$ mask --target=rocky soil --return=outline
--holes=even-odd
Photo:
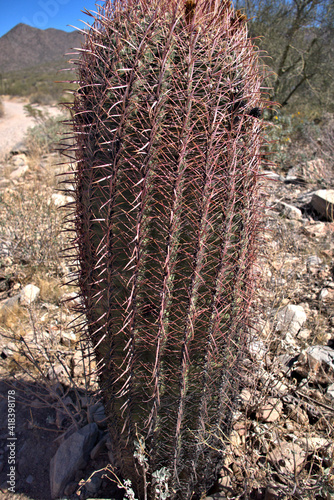
[[[258,292],[255,306],[257,319],[248,341],[248,355],[243,368],[245,375],[238,405],[233,415],[232,430],[225,453],[225,462],[218,482],[206,499],[248,499],[267,500],[294,499],[334,500],[334,432],[334,276],[333,247],[334,227],[332,207],[333,181],[329,165],[317,158],[285,172],[275,169],[265,173],[263,198],[265,222],[259,265],[262,273],[262,285]],[[56,154],[33,158],[21,153],[8,155],[2,163],[4,177],[0,184],[0,357],[0,427],[0,498],[51,499],[121,498],[121,491],[111,482],[113,457],[107,433],[103,406],[99,399],[93,359],[89,355],[89,348],[79,342],[75,308],[78,304],[74,288],[66,285],[70,273],[75,271],[75,263],[64,259],[59,250],[68,243],[67,236],[59,233],[62,217],[59,207],[72,198],[56,191],[54,176],[68,169],[66,165],[58,166],[59,159]],[[10,457],[15,459],[15,496],[10,489]],[[15,422],[7,417],[12,402],[15,401]]]

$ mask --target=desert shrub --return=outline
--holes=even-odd
[[[53,152],[61,140],[66,132],[64,122],[66,115],[51,116],[47,113],[45,113],[38,109],[28,104],[25,108],[28,115],[33,117],[36,122],[36,126],[29,128],[26,137],[26,143],[31,154],[43,154]]]
[[[56,100],[55,97],[50,94],[45,93],[41,92],[36,92],[31,95],[29,99],[30,104],[50,105],[54,104]]]
[[[268,142],[267,145],[267,150],[270,154],[270,159],[276,164],[278,168],[286,172],[292,167],[296,168],[299,164],[305,164],[309,161],[319,157],[332,156],[334,159],[334,149],[331,145],[331,132],[334,139],[334,121],[314,119],[307,113],[302,110],[294,113],[281,112],[277,112],[270,121],[270,123],[266,130]],[[322,141],[322,147],[320,147],[319,139],[323,135]],[[319,122],[325,124],[320,127]],[[329,131],[332,126],[332,132]]]
[[[14,191],[8,190],[1,194],[0,201],[0,245],[1,253],[0,266],[11,264],[25,269],[27,274],[43,269],[48,273],[55,274],[60,273],[60,261],[59,250],[62,246],[63,237],[60,231],[62,215],[46,195],[47,189],[33,183],[28,186],[23,186]],[[50,198],[53,189],[50,188]]]
[[[59,61],[20,70],[10,72],[3,74],[3,80],[4,92],[9,95],[16,96],[22,96],[31,98],[33,102],[44,104],[46,99],[48,104],[51,98],[53,102],[63,102],[64,91],[70,89],[76,89],[76,84],[63,83],[59,82],[60,79],[59,70],[63,69],[65,62]],[[68,78],[75,78],[75,73],[67,73]]]

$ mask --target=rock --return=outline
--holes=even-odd
[[[58,378],[64,376],[66,376],[66,371],[63,365],[62,364],[58,364],[50,367],[47,374],[48,379],[51,380],[58,381]]]
[[[9,176],[10,179],[12,180],[16,180],[24,176],[29,169],[28,165],[23,165],[13,170]]]
[[[328,448],[333,444],[332,441],[322,437],[314,436],[312,437],[302,437],[297,440],[297,444],[304,450],[309,453],[310,452],[316,452],[322,449]]]
[[[106,442],[108,438],[108,434],[106,433],[98,442],[92,450],[90,454],[90,458],[93,460],[95,460],[102,451],[104,449],[106,449]]]
[[[61,300],[64,305],[70,309],[80,305],[81,303],[81,299],[76,292],[68,292],[63,295]]]
[[[306,235],[317,239],[325,237],[329,234],[332,234],[334,231],[334,223],[314,222],[309,222],[308,224],[303,227],[303,231]]]
[[[18,294],[5,300],[0,303],[0,321],[3,321],[18,308],[19,304],[20,294]]]
[[[302,425],[308,425],[309,423],[309,419],[307,414],[302,408],[288,404],[287,406],[286,404],[287,413],[288,417],[298,423]]]
[[[264,500],[278,500],[281,498],[279,489],[276,485],[270,484],[266,487]]]
[[[334,399],[334,384],[331,384],[327,389],[327,394]]]
[[[320,158],[319,158],[306,162],[306,166],[300,165],[306,178],[316,180],[320,180],[326,178],[329,169],[324,160]]]
[[[13,354],[14,353],[18,351],[18,349],[15,343],[11,342],[10,342],[4,346],[3,347],[0,355],[2,359],[7,359],[7,358],[12,356]]]
[[[334,220],[334,189],[330,190],[320,190],[315,192],[312,197],[311,202],[312,207],[318,212],[321,216],[330,221]]]
[[[98,404],[94,411],[91,414],[94,422],[101,428],[106,428],[107,426],[107,418],[106,418],[104,406],[102,404]]]
[[[284,334],[296,335],[301,329],[307,318],[304,308],[302,306],[289,304],[278,311],[277,316],[277,321],[276,330]]]
[[[241,405],[242,405],[243,410],[244,410],[253,404],[254,396],[254,392],[252,392],[248,389],[247,388],[243,388],[240,394]]]
[[[87,425],[78,431],[74,433],[60,445],[55,455],[51,460],[50,465],[50,478],[51,496],[54,499],[61,495],[66,485],[73,480],[75,474],[78,470],[86,465],[91,451],[95,444],[99,433],[97,425],[94,423]]]
[[[248,344],[248,350],[251,356],[258,361],[264,361],[266,355],[268,351],[268,348],[262,340],[257,338],[256,336],[253,336],[250,340]]]
[[[64,206],[75,201],[74,197],[70,196],[67,196],[60,193],[54,193],[51,195],[50,204],[51,202],[57,207],[59,207]]]
[[[280,201],[275,202],[277,208],[283,216],[289,219],[295,220],[299,220],[302,219],[302,214],[301,210],[294,206]]]
[[[314,273],[318,271],[319,266],[322,264],[322,260],[316,255],[312,255],[308,257],[305,262],[306,266],[308,272]]]
[[[319,298],[325,307],[327,311],[331,312],[334,308],[334,289],[330,288],[323,288],[320,292],[319,294]]]
[[[268,455],[268,460],[283,474],[293,474],[298,473],[302,470],[305,460],[306,456],[306,452],[299,446],[296,443],[288,442],[282,440]]]
[[[224,475],[226,476],[221,476],[218,480],[218,482],[219,486],[223,489],[230,489],[232,486],[232,484],[230,476]]]
[[[29,306],[30,305],[37,300],[38,297],[40,293],[40,288],[32,284],[29,284],[23,288],[20,294],[20,304],[25,306]]]
[[[279,419],[282,412],[283,406],[282,402],[276,398],[270,397],[256,410],[256,417],[259,421],[266,422],[274,422]]]
[[[304,378],[308,378],[313,382],[327,385],[333,383],[334,379],[334,350],[328,346],[311,346],[300,354],[294,366],[295,371]]]
[[[64,489],[64,495],[66,496],[70,496],[74,494],[75,493],[78,486],[77,482],[73,481],[68,484],[67,485]]]
[[[304,341],[308,340],[311,336],[312,332],[308,329],[302,329],[298,334],[298,339],[304,340]]]
[[[84,363],[83,356],[81,350],[76,350],[73,356],[70,360],[71,372],[73,377],[78,378],[83,377],[84,375]]]
[[[60,337],[60,343],[65,346],[69,347],[74,346],[77,344],[77,338],[75,334],[70,332],[62,331]]]
[[[27,164],[27,158],[26,154],[22,153],[21,154],[17,154],[12,156],[11,162],[13,166],[17,168],[19,167],[26,166]]]
[[[101,487],[102,481],[102,477],[104,473],[104,471],[98,471],[93,474],[90,477],[85,483],[85,487],[88,493],[94,495],[96,495],[99,491]]]

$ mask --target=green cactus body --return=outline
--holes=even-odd
[[[95,349],[116,463],[125,479],[130,478],[138,498],[198,499],[213,483],[222,460],[222,453],[238,389],[254,284],[253,266],[259,231],[259,173],[262,123],[249,112],[261,106],[260,79],[256,52],[247,37],[247,30],[242,16],[234,13],[229,3],[155,0],[106,1],[87,34],[78,65],[79,85],[72,112],[76,141],[76,227],[80,266],[79,281],[88,327],[88,336]],[[159,474],[163,476],[168,493],[157,486]],[[138,443],[145,444],[145,459],[138,457]]]

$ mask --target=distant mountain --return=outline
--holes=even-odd
[[[80,47],[83,39],[83,35],[76,31],[68,32],[51,28],[44,30],[39,29],[20,23],[0,38],[0,73],[5,73],[11,71],[15,71],[34,66],[54,61],[58,61],[66,58],[65,53],[76,47]]]

